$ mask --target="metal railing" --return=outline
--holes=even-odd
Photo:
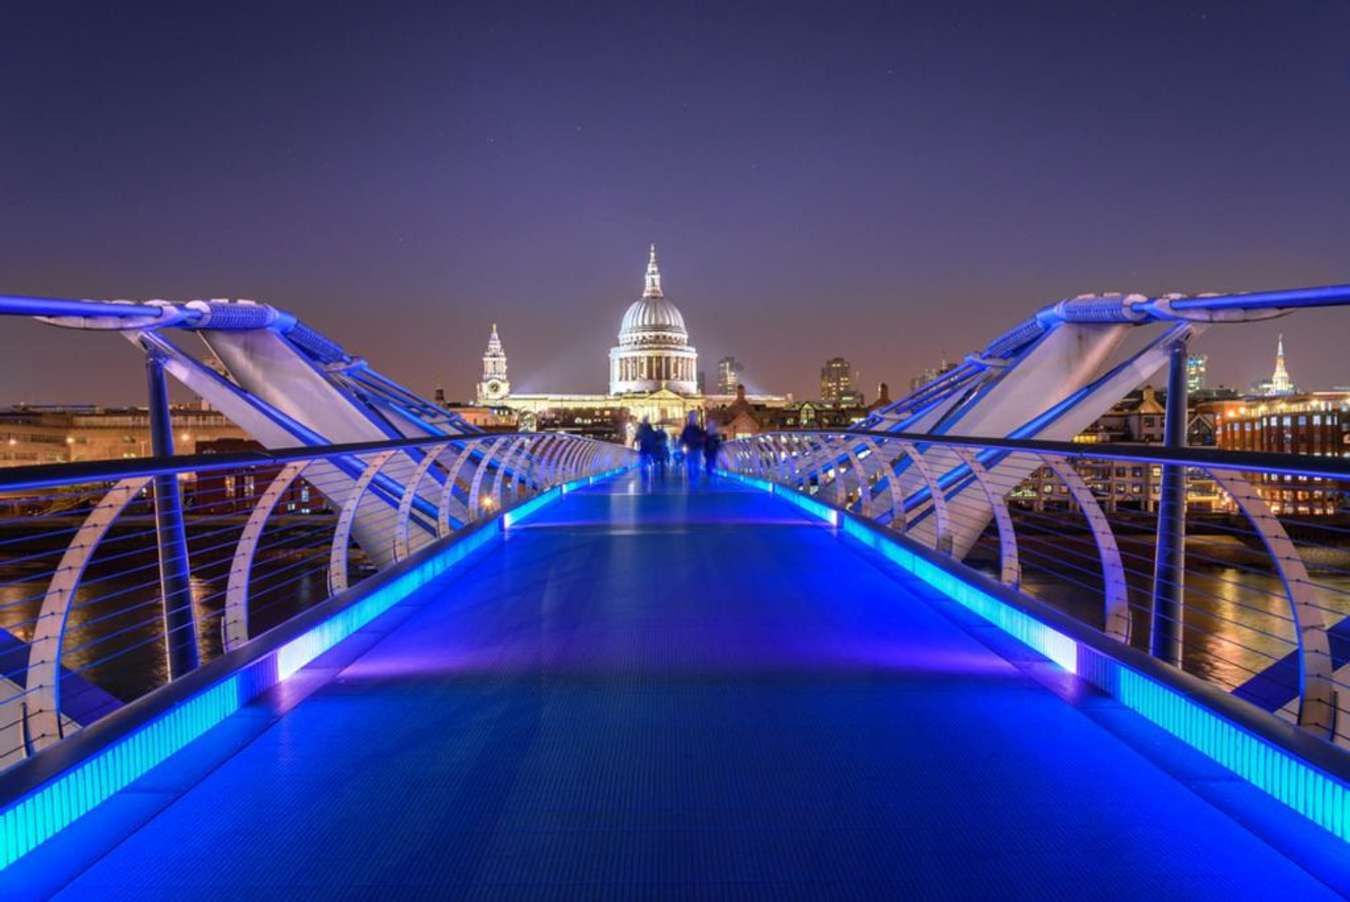
[[[726,470],[793,488],[872,521],[996,579],[1009,588],[1044,602],[1121,642],[1148,651],[1151,634],[1166,630],[1179,638],[1172,664],[1321,737],[1350,746],[1350,463],[1343,448],[1328,448],[1326,457],[855,431],[768,433],[725,443],[720,460]],[[1180,569],[1159,563],[1159,511],[1167,471],[1184,473],[1186,507]],[[1156,602],[1160,586],[1182,601],[1178,608]]]
[[[459,435],[347,445],[0,469],[0,769],[11,766],[180,675],[183,668],[213,659],[435,541],[565,483],[629,464],[633,452],[619,446],[561,433]]]

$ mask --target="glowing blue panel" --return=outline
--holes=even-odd
[[[1204,754],[1341,839],[1350,842],[1350,790],[1343,783],[1180,693],[1125,666],[1115,663],[1116,697],[1124,704],[1167,732]]]
[[[723,476],[746,485],[754,487],[770,493],[774,493],[774,484],[766,480],[729,471],[724,471],[718,470],[719,475]]]
[[[834,526],[839,526],[839,512],[835,509],[808,496],[789,488],[774,484],[769,484],[772,493]]]
[[[631,466],[621,466],[589,476],[579,478],[563,484],[558,487],[563,495],[577,489],[591,485],[620,474],[627,472],[634,468]]]
[[[1069,671],[1077,674],[1081,655],[1084,678],[1151,722],[1343,840],[1350,841],[1350,789],[1340,781],[1171,687],[1145,676],[1096,649],[1083,645],[929,562],[852,517],[844,517],[843,533],[879,552],[893,562]]]
[[[236,675],[216,684],[165,713],[19,800],[0,814],[0,868],[6,867],[63,828],[136,779],[237,710],[243,702],[240,677]]]
[[[773,483],[766,480],[729,471],[718,470],[718,475],[778,496],[805,511],[835,526],[839,525],[839,513],[833,508],[791,488]]]
[[[364,598],[278,649],[276,653],[278,680],[286,678],[361,628],[475,550],[498,536],[501,528],[499,520],[463,538],[420,566],[375,590]]]
[[[510,528],[541,508],[559,499],[564,493],[562,487],[555,487],[544,492],[510,510],[506,511],[502,517],[503,528]]]
[[[0,869],[6,867],[141,776],[236,711],[254,697],[289,676],[485,544],[499,537],[502,526],[498,520],[458,540],[410,571],[377,588],[358,601],[235,674],[189,698],[15,802],[0,813]]]
[[[1077,672],[1078,643],[1023,612],[991,596],[940,567],[929,562],[850,516],[843,518],[843,534],[863,543],[924,582],[1019,640],[1072,674]]]

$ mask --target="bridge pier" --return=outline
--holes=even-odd
[[[1163,468],[1158,514],[1151,615],[1150,650],[1152,655],[1175,666],[1181,666],[1183,643],[1186,488],[1184,465],[1167,463]],[[1186,363],[1188,344],[1183,337],[1168,345],[1169,366],[1163,442],[1168,449],[1186,446],[1187,414]]]
[[[166,649],[170,679],[176,679],[198,667],[196,624],[192,603],[188,552],[178,476],[174,473],[162,473],[154,477],[155,517]],[[170,458],[174,452],[171,415],[163,356],[148,349],[146,362],[152,453],[155,458]]]

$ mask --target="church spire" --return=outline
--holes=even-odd
[[[1270,383],[1272,394],[1292,394],[1296,390],[1286,368],[1282,332],[1277,338],[1277,351],[1275,368]]]
[[[662,298],[661,278],[657,262],[656,250],[654,242],[650,245],[649,258],[645,279],[644,298]]]

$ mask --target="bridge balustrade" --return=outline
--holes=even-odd
[[[247,645],[250,641],[440,540],[500,515],[507,518],[567,484],[628,465],[634,452],[611,444],[559,433],[472,434],[350,445],[18,468],[0,471],[0,739],[0,772],[16,765],[170,681],[164,564],[155,515],[156,489],[176,481],[182,500],[193,618],[187,623],[202,664]]]
[[[1316,736],[1350,747],[1350,462],[1331,451],[1323,457],[852,431],[767,433],[729,441],[721,451],[720,464],[726,471],[780,486],[883,528],[946,559],[952,565],[993,578],[1009,590],[1048,604],[1119,643],[1148,651],[1150,633],[1173,621],[1182,637],[1179,668]],[[1171,583],[1171,571],[1157,566],[1158,510],[1164,467],[1184,468],[1187,501],[1180,615],[1154,603],[1155,582]]]

